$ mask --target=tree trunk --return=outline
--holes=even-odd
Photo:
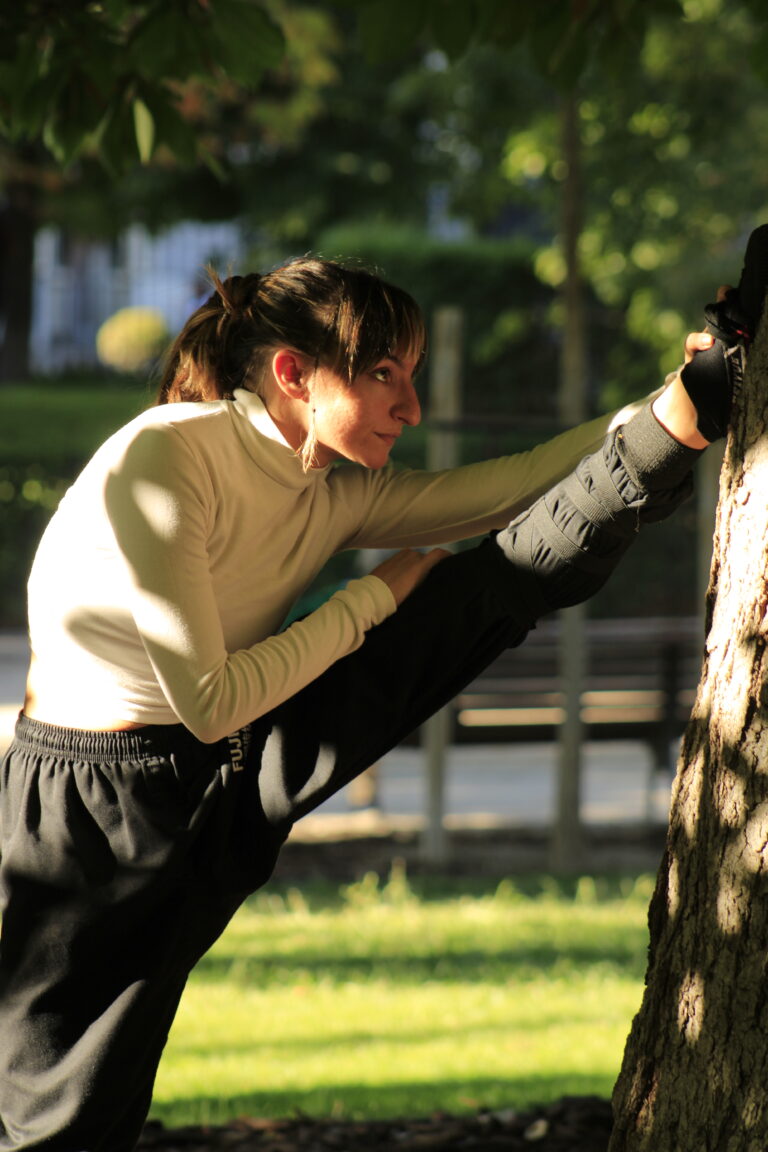
[[[707,608],[708,626],[700,685],[680,757],[666,849],[650,909],[650,952],[644,999],[630,1035],[614,1096],[615,1126],[609,1152],[764,1152],[768,1145],[768,749],[768,555],[768,321],[764,323],[751,355],[723,465]]]
[[[37,225],[38,188],[22,178],[11,178],[5,185],[0,203],[0,382],[26,379],[29,374],[29,345],[32,314],[32,292],[35,232]]]
[[[562,97],[560,108],[560,130],[563,159],[566,165],[566,176],[562,186],[561,227],[565,274],[561,295],[563,310],[563,336],[558,389],[558,415],[564,426],[571,427],[587,419],[588,395],[587,321],[584,278],[582,272],[579,247],[583,226],[583,196],[582,151],[579,120],[580,96],[576,90]]]

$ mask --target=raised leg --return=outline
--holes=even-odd
[[[304,690],[252,726],[254,741],[250,767],[258,774],[261,803],[270,823],[285,826],[312,810],[396,744],[461,690],[506,647],[518,645],[542,614],[586,599],[602,586],[645,522],[665,518],[691,491],[690,469],[699,453],[674,441],[658,424],[649,409],[645,410],[607,440],[604,446],[496,537],[440,563],[390,619],[371,631],[359,650],[337,663]]]

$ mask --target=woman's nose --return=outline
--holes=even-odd
[[[416,426],[421,421],[421,405],[412,380],[403,384],[397,404],[397,417],[409,426]]]

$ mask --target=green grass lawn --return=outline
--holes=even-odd
[[[333,895],[313,887],[252,898],[192,976],[175,1023],[156,1086],[153,1115],[169,1124],[221,1122],[238,1115],[286,1116],[298,1110],[312,1115],[369,1118],[526,1106],[573,1094],[610,1095],[633,1014],[639,1006],[646,959],[649,880],[583,880],[569,890],[552,880],[492,886],[457,884],[417,895],[397,872],[383,888],[371,878]]]
[[[148,386],[138,382],[117,384],[106,380],[58,381],[33,381],[22,384],[0,386],[0,460],[46,462],[51,459],[70,458],[85,461],[108,436],[150,404],[152,395]]]

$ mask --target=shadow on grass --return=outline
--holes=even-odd
[[[423,905],[464,899],[499,899],[513,908],[517,902],[534,902],[544,899],[553,899],[566,905],[588,902],[599,904],[633,899],[646,909],[654,887],[654,877],[648,874],[617,873],[582,876],[557,876],[550,874],[532,874],[501,878],[474,876],[408,875],[405,881],[408,892]],[[299,884],[282,881],[273,881],[245,901],[244,907],[258,913],[262,910],[270,911],[273,905],[290,906],[293,892],[297,894],[309,911],[337,910],[350,905],[349,892],[364,886],[370,878],[382,893],[386,893],[392,877],[369,872],[361,881],[341,885],[316,878]]]
[[[609,1098],[615,1074],[602,1075],[575,1074],[523,1077],[507,1079],[474,1077],[459,1081],[448,1080],[390,1085],[339,1084],[304,1093],[298,1083],[295,1089],[219,1097],[178,1098],[153,1104],[151,1116],[169,1126],[184,1124],[221,1124],[241,1116],[278,1118],[293,1117],[300,1113],[318,1119],[327,1117],[364,1120],[425,1116],[440,1110],[458,1114],[485,1108],[522,1110],[570,1096],[596,1095]]]
[[[196,967],[194,978],[197,984],[231,983],[266,988],[294,983],[300,978],[309,982],[332,986],[346,983],[384,981],[389,984],[480,982],[503,985],[546,976],[566,975],[592,968],[620,977],[642,979],[646,963],[647,933],[627,930],[621,940],[609,943],[598,940],[576,944],[572,941],[565,947],[543,942],[495,951],[483,948],[456,950],[439,956],[383,953],[355,956],[337,951],[319,949],[308,942],[306,951],[280,955],[276,954],[253,957],[217,951],[204,957]]]

